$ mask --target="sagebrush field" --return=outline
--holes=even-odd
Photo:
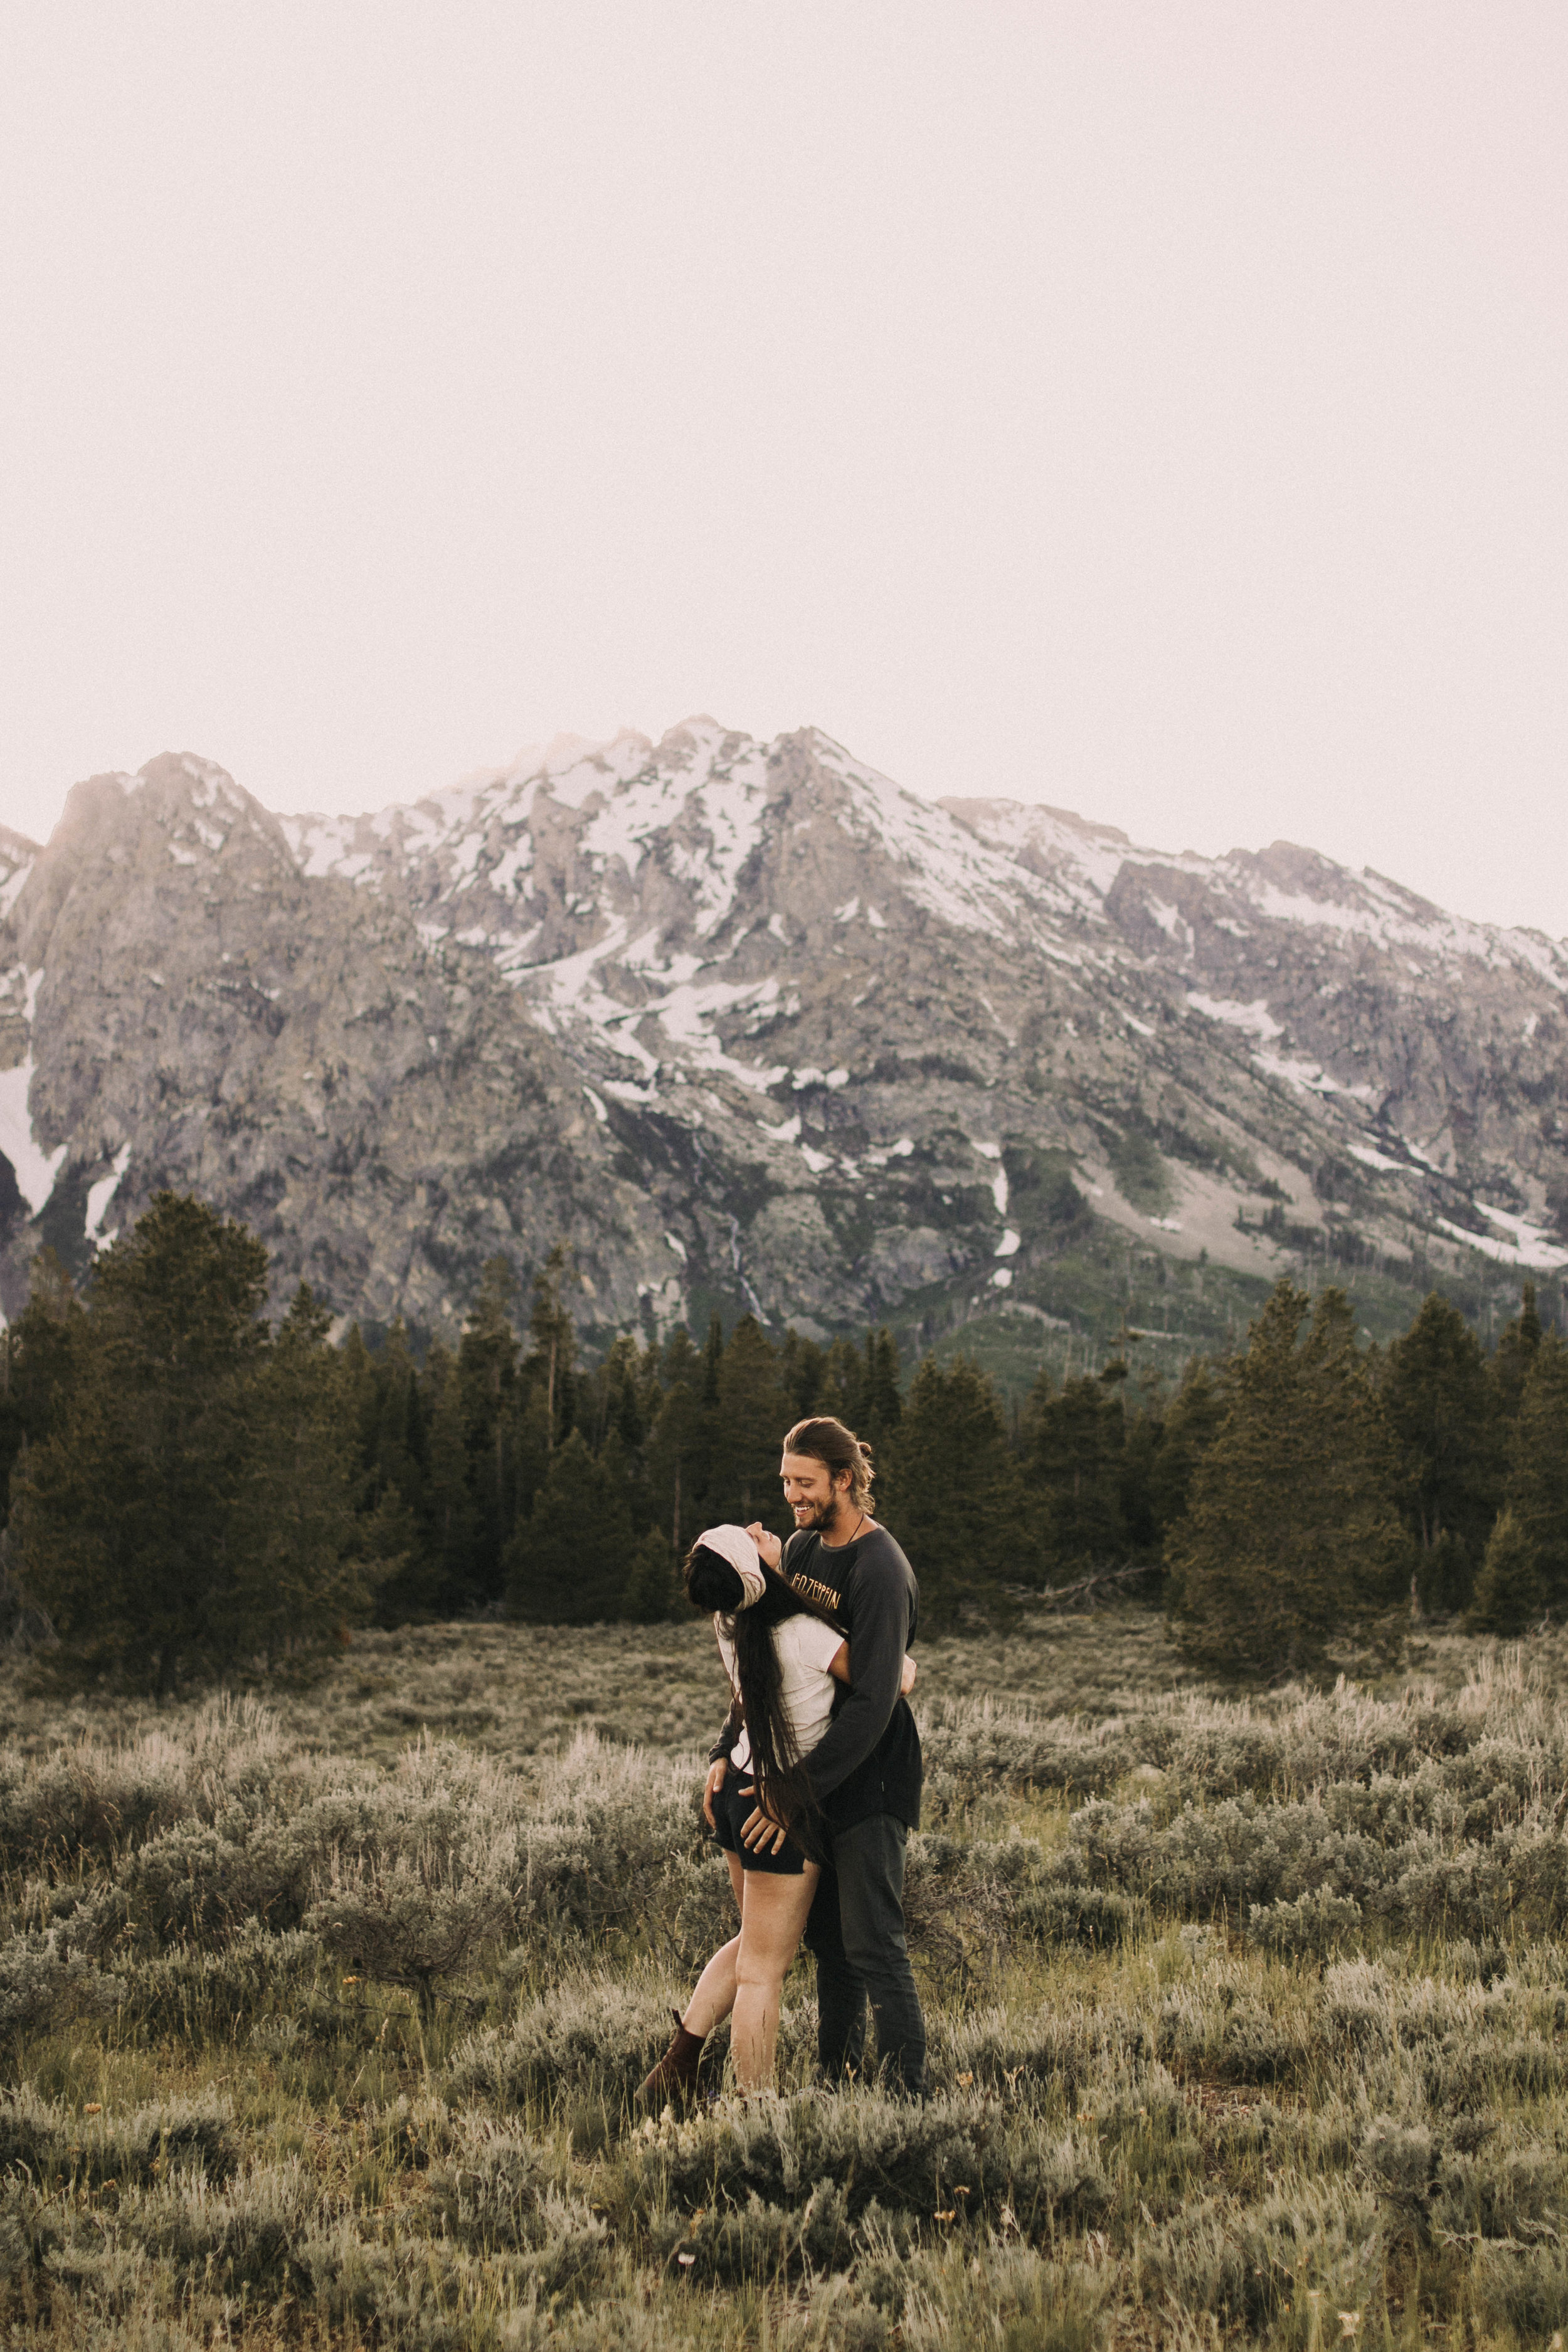
[[[279,1694],[162,1707],[28,1695],[17,1665],[0,1692],[1,2017],[11,2086],[0,2102],[0,2307],[6,2342],[79,2346],[738,2346],[1086,2347],[1101,2343],[1544,2344],[1568,2321],[1568,1643],[1544,1633],[1514,1649],[1434,1635],[1377,1686],[1227,1698],[1180,1668],[1157,1617],[1131,1610],[922,1647],[918,1703],[929,1760],[926,1829],[911,1848],[910,1907],[932,2034],[932,2095],[921,2106],[814,2088],[810,1965],[787,1988],[780,2096],[742,2105],[711,2050],[713,2105],[689,2120],[635,2118],[627,2105],[703,1956],[731,1927],[727,1881],[696,1811],[701,1754],[722,1711],[719,1671],[705,1629],[447,1627],[360,1636],[319,1680]]]

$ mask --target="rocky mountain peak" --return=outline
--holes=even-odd
[[[584,1326],[601,1335],[745,1307],[821,1332],[884,1318],[930,1334],[953,1322],[1024,1336],[1126,1322],[1138,1291],[1193,1270],[1175,1340],[1217,1286],[1234,1316],[1278,1270],[1300,1264],[1372,1268],[1391,1298],[1436,1268],[1555,1268],[1568,1185],[1562,1122],[1568,950],[1534,934],[1464,923],[1385,880],[1286,843],[1215,858],[1140,847],[1115,827],[1003,798],[921,801],[810,726],[763,742],[698,714],[662,737],[564,738],[416,802],[351,818],[272,815],[212,762],[178,753],[77,787],[47,847],[0,837],[0,1150],[14,1182],[0,1192],[0,1299],[15,1312],[29,1253],[47,1238],[79,1265],[163,1182],[189,1185],[257,1225],[289,1284],[303,1274],[344,1314],[450,1337],[490,1255],[528,1270],[559,1237],[576,1250]]]

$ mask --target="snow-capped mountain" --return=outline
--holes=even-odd
[[[1000,800],[921,801],[810,729],[764,743],[696,718],[663,738],[557,742],[422,801],[355,819],[271,815],[211,762],[174,755],[78,786],[47,849],[0,834],[0,1300],[15,1313],[31,1252],[45,1238],[80,1265],[163,1182],[192,1187],[256,1226],[289,1283],[305,1275],[342,1313],[450,1336],[489,1256],[528,1267],[560,1236],[574,1244],[589,1328],[656,1329],[721,1305],[814,1330],[1009,1314],[1066,1321],[1084,1265],[1135,1269],[1196,1262],[1262,1281],[1311,1253],[1415,1275],[1448,1260],[1551,1270],[1567,1262],[1568,1141],[1562,1124],[1568,950],[1532,933],[1462,923],[1391,883],[1285,845],[1214,860],[1148,850],[1066,813]]]

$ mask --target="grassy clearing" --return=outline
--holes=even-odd
[[[1436,1636],[1381,1685],[1236,1699],[1193,1681],[1150,1616],[1134,1610],[924,1649],[920,1689],[931,1796],[909,1888],[933,2037],[931,2095],[922,2106],[814,2088],[809,1969],[788,1988],[779,2095],[745,2105],[725,2093],[722,2036],[711,2052],[713,2105],[689,2120],[633,2118],[626,2103],[703,1955],[729,1929],[727,1881],[696,1819],[700,1753],[719,1710],[718,1667],[700,1630],[442,1628],[365,1638],[310,1686],[168,1709],[0,1691],[0,2015],[12,2084],[0,2104],[0,2331],[16,2344],[184,2346],[1000,2346],[1007,2352],[1151,2343],[1545,2345],[1568,2321],[1563,2224],[1568,2086],[1568,1720],[1560,1637],[1512,1650]]]

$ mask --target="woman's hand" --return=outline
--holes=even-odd
[[[759,1556],[766,1566],[776,1570],[780,1566],[783,1549],[781,1539],[758,1522],[751,1524],[745,1530],[756,1546]]]
[[[906,1654],[903,1663],[900,1680],[900,1687],[901,1695],[907,1697],[913,1688],[918,1672],[916,1662]]]
[[[714,1800],[723,1785],[728,1767],[722,1759],[710,1765],[705,1780],[702,1801],[703,1815],[710,1828],[716,1829]]]
[[[768,1814],[759,1796],[757,1803],[742,1826],[741,1833],[742,1842],[749,1849],[759,1853],[770,1852],[776,1855],[787,1841],[788,1830]],[[758,1792],[754,1786],[742,1789],[739,1794],[755,1796]]]

